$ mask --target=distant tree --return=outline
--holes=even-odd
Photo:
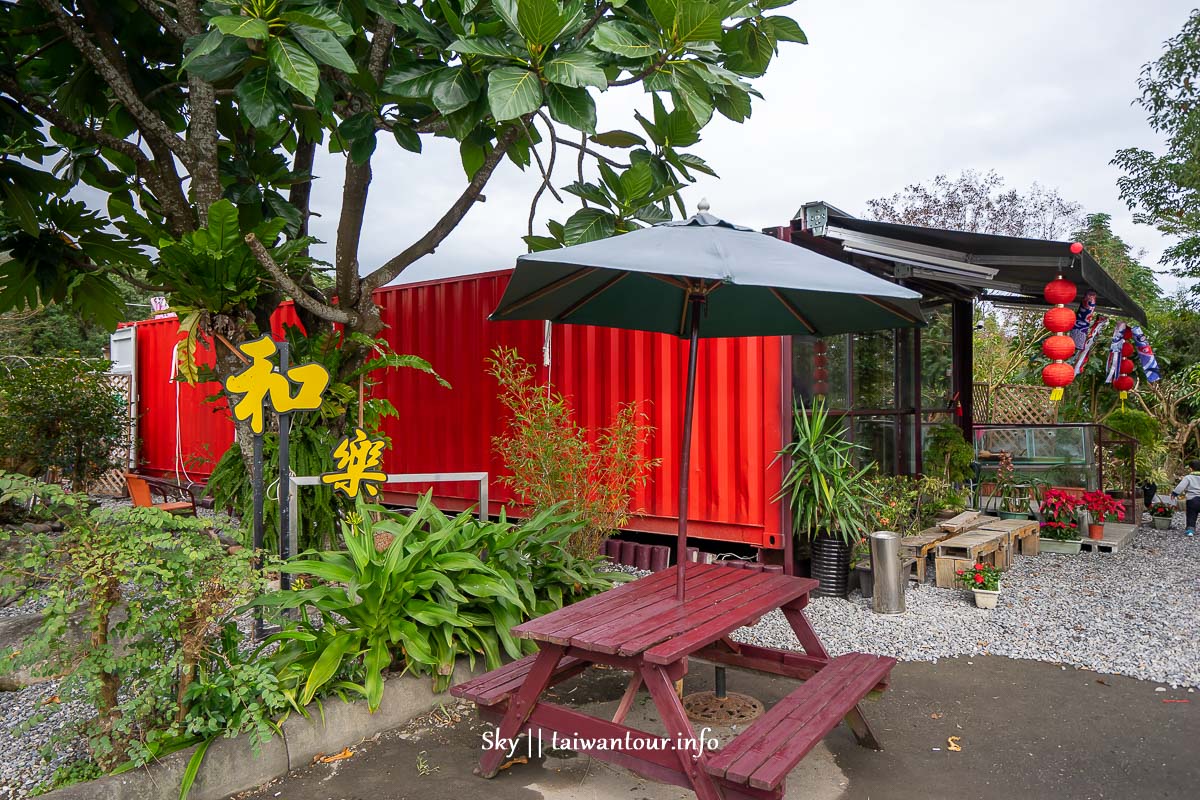
[[[1046,189],[1035,182],[1026,192],[1006,187],[1006,181],[993,170],[983,174],[973,170],[964,170],[957,178],[937,175],[928,185],[916,183],[893,195],[867,201],[868,216],[881,221],[943,229],[1042,239],[1059,239],[1084,224],[1081,205],[1061,197],[1056,189]]]
[[[1104,270],[1129,294],[1131,298],[1147,311],[1157,308],[1161,302],[1163,294],[1152,269],[1141,263],[1140,259],[1145,255],[1144,251],[1135,252],[1111,227],[1111,215],[1103,213],[1088,214],[1083,226],[1072,233],[1071,238],[1084,244],[1087,250]]]
[[[1200,279],[1200,94],[1200,13],[1200,9],[1192,11],[1179,34],[1167,40],[1158,60],[1145,64],[1138,82],[1143,94],[1135,101],[1147,112],[1151,129],[1165,137],[1165,150],[1159,153],[1136,147],[1119,150],[1112,162],[1126,172],[1118,181],[1122,197],[1135,214],[1134,221],[1155,226],[1160,232],[1178,241],[1163,252],[1162,263],[1174,266],[1173,273],[1181,278]],[[1200,283],[1192,285],[1190,291],[1200,295]]]

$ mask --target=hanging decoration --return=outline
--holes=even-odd
[[[826,396],[829,390],[828,377],[829,379],[827,356],[827,343],[819,340],[814,343],[814,355],[813,360],[814,370],[813,375],[814,379],[813,392],[815,396]]]
[[[1077,327],[1078,313],[1066,307],[1077,296],[1077,288],[1073,282],[1063,279],[1061,275],[1046,285],[1044,295],[1046,302],[1054,306],[1044,314],[1043,324],[1052,334],[1042,342],[1042,353],[1051,361],[1042,370],[1043,384],[1052,388],[1051,402],[1059,402],[1063,396],[1063,389],[1072,382],[1075,376],[1075,368],[1065,362],[1076,352],[1076,342],[1068,333]],[[1077,252],[1072,244],[1072,252]]]

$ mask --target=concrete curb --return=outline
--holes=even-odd
[[[248,737],[219,738],[210,745],[189,796],[189,800],[224,800],[233,794],[253,789],[308,764],[318,755],[334,753],[380,733],[397,727],[451,699],[448,693],[434,694],[431,677],[404,676],[387,679],[381,707],[371,714],[364,699],[347,703],[334,698],[323,702],[323,710],[314,703],[308,707],[309,718],[292,715],[282,725],[282,736],[275,736],[255,753]],[[192,747],[172,754],[145,768],[66,787],[41,796],[47,800],[177,800],[183,773],[196,748]],[[482,670],[470,670],[465,661],[457,662],[451,685],[463,682]]]

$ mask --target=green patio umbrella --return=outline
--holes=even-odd
[[[682,445],[677,548],[677,598],[682,601],[686,540],[690,451],[698,338],[788,335],[820,336],[924,325],[918,293],[831,258],[705,213],[708,205],[701,203],[700,212],[686,220],[667,222],[619,236],[521,256],[492,320],[537,320],[668,333],[690,340]]]

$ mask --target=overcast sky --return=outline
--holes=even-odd
[[[1020,189],[1036,181],[1083,205],[1086,211],[1112,213],[1116,231],[1156,264],[1165,242],[1152,228],[1134,225],[1116,190],[1117,170],[1108,163],[1120,147],[1157,145],[1140,108],[1132,106],[1140,67],[1160,54],[1164,40],[1179,31],[1196,0],[1144,0],[1138,4],[1113,0],[821,0],[801,0],[784,11],[801,23],[811,44],[785,45],[766,76],[755,84],[766,95],[743,126],[716,115],[694,152],[708,160],[722,178],[706,179],[685,191],[690,209],[705,195],[718,215],[755,227],[785,224],[804,201],[822,199],[853,213],[865,212],[865,202],[944,173],[995,170]],[[428,140],[425,156],[411,156],[380,140],[360,261],[365,272],[393,255],[428,228],[462,190],[465,181],[454,142]],[[538,179],[506,162],[489,183],[486,203],[479,204],[436,253],[408,269],[405,281],[507,268],[522,251],[529,204]],[[318,162],[315,235],[333,242],[340,191],[341,164],[327,156]],[[648,107],[647,97],[630,87],[607,93],[600,101],[600,129],[636,128],[631,109]],[[571,213],[546,197],[540,208],[562,220]],[[573,180],[564,169],[555,181],[559,186]]]

